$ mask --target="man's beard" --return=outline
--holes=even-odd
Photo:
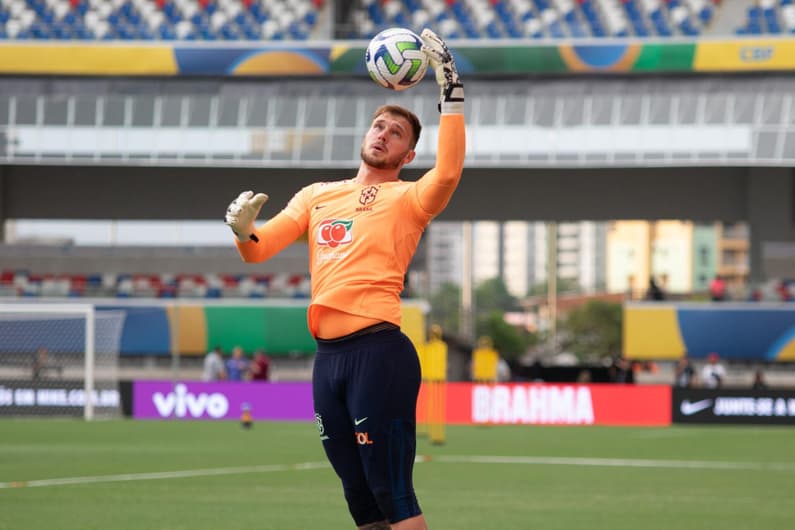
[[[364,147],[362,147],[360,154],[361,159],[368,165],[377,169],[384,169],[388,170],[400,168],[402,162],[407,155],[408,151],[392,159],[386,158],[378,159],[366,153]]]

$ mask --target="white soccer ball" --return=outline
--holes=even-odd
[[[369,43],[365,56],[366,67],[371,78],[380,85],[386,88],[400,91],[414,86],[425,76],[429,62],[426,54],[421,51],[422,43],[420,37],[409,29],[401,28],[391,28],[378,33]]]

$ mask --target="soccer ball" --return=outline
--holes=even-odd
[[[429,62],[426,54],[421,51],[422,42],[419,36],[410,30],[403,28],[391,28],[378,33],[369,43],[365,56],[366,67],[371,78],[380,85],[386,88],[399,91],[409,88],[417,84],[425,75]]]

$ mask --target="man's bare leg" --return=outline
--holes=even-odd
[[[360,530],[390,530],[390,524],[386,521],[380,521],[378,522],[370,523],[363,526],[356,527]]]
[[[360,530],[427,530],[427,525],[423,515],[419,515],[391,525],[386,521],[382,521],[371,523],[357,528]]]
[[[423,514],[417,516],[406,519],[392,525],[391,528],[393,530],[427,530],[428,528],[425,520]]]

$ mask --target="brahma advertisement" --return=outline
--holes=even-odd
[[[560,425],[637,425],[662,426],[671,424],[671,388],[663,385],[636,386],[632,385],[594,384],[589,385],[520,383],[494,384],[448,383],[446,387],[446,423],[451,424],[519,424]],[[428,409],[427,400],[435,398],[423,388],[418,406],[419,420],[423,419],[423,411]]]
[[[598,384],[584,385],[525,384],[521,383],[482,385],[467,383],[447,383],[440,394],[423,385],[418,402],[418,421],[426,421],[429,408],[437,405],[431,401],[443,400],[446,423],[455,424],[629,425],[662,426],[671,424],[671,388],[663,385],[646,386]],[[133,417],[140,419],[212,420],[238,420],[244,410],[250,411],[253,420],[313,421],[311,382],[281,383],[226,383],[139,381],[133,385]]]

